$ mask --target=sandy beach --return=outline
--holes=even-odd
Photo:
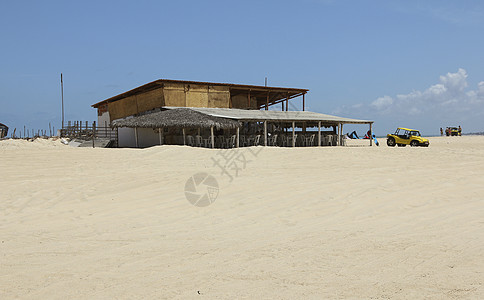
[[[51,140],[0,140],[0,298],[55,299],[157,298],[168,299],[455,299],[484,298],[484,136],[430,137],[430,148],[387,147],[382,139],[380,147],[326,147],[296,148],[254,147],[235,150],[216,150],[178,146],[160,146],[144,149],[73,148]],[[199,172],[214,177],[219,187],[215,202],[205,207],[191,205],[185,194],[187,180]]]

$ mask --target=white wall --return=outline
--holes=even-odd
[[[133,128],[118,128],[118,147],[136,147],[136,143],[135,139],[134,130]]]
[[[160,144],[159,139],[159,134],[151,128],[137,128],[138,140],[138,146],[141,148],[155,146]],[[136,147],[135,131],[134,128],[118,128],[118,137],[119,147]]]
[[[113,137],[115,136],[114,130],[105,129],[104,127],[109,127],[110,125],[110,119],[109,112],[105,112],[100,116],[98,116],[98,120],[97,125],[98,129],[97,136],[100,137],[105,137],[109,135],[109,131],[111,131],[111,132],[110,136]]]
[[[139,128],[137,129],[138,135],[138,139],[139,147],[149,147],[157,145],[159,145],[159,134],[156,132],[151,128]]]
[[[98,120],[97,125],[98,127],[102,127],[109,126],[110,124],[110,119],[109,112],[105,112],[100,116],[98,116]]]

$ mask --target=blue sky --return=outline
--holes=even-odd
[[[375,120],[375,134],[384,135],[399,126],[419,128],[425,134],[436,134],[439,128],[451,125],[461,125],[465,132],[484,131],[484,1],[345,0],[247,1],[1,1],[0,6],[0,122],[19,128],[47,129],[49,122],[59,129],[61,117],[60,72],[64,74],[64,93],[66,120],[95,120],[98,114],[89,105],[160,78],[263,85],[265,76],[271,86],[308,88],[307,105],[313,111],[349,117]]]

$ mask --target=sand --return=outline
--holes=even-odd
[[[254,147],[237,150],[215,150],[175,146],[161,146],[145,149],[111,149],[73,148],[56,141],[0,141],[0,298],[57,299],[153,298],[202,299],[319,299],[327,298],[378,299],[476,299],[484,297],[484,137],[480,136],[430,138],[430,148],[349,147],[291,148]],[[212,175],[220,187],[214,203],[205,207],[193,206],[184,194],[187,180],[199,172]],[[237,165],[225,168],[226,174],[213,161],[223,164],[225,159]],[[237,162],[227,156],[236,154]]]

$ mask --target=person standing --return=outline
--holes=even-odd
[[[443,136],[443,129],[441,127],[440,130],[441,136]]]
[[[458,135],[461,136],[462,130],[461,126],[459,124],[458,131]]]

